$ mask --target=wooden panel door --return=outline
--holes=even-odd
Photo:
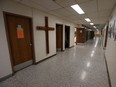
[[[13,63],[13,66],[20,64],[33,59],[33,55],[32,46],[33,48],[32,43],[32,36],[31,27],[32,29],[31,25],[31,21],[30,18],[23,17],[21,16],[17,16],[8,14],[4,15],[7,17],[5,17],[6,19],[6,23],[8,34],[9,41],[11,54]]]
[[[76,35],[76,43],[84,43],[85,41],[85,29],[83,28],[77,28]]]
[[[56,24],[56,48],[59,49],[63,50],[63,25]]]

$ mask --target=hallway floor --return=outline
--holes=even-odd
[[[99,38],[94,39],[96,40],[90,40],[85,44],[82,46],[76,46],[72,48],[68,49],[67,49],[63,52],[58,52],[57,55],[40,63],[36,65],[33,65],[16,73],[15,75],[8,79],[0,83],[0,87],[109,87],[109,85],[107,73],[104,56],[100,41],[99,42]]]

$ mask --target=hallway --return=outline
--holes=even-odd
[[[109,85],[107,73],[105,61],[103,52],[99,38],[97,38],[93,40],[90,40],[85,44],[82,46],[73,47],[73,48],[65,50],[64,52],[58,52],[57,55],[51,58],[36,65],[33,65],[16,73],[15,75],[8,79],[2,82],[0,82],[0,87],[109,87]]]

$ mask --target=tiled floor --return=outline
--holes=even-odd
[[[107,73],[104,57],[102,49],[100,43],[99,38],[96,38],[93,42],[93,40],[88,41],[87,43],[82,46],[78,46],[70,49],[68,49],[64,52],[60,52],[55,56],[37,65],[33,65],[25,69],[18,72],[12,77],[0,83],[0,87],[109,87]]]

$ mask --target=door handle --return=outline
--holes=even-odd
[[[31,46],[32,46],[32,44],[28,44]]]

